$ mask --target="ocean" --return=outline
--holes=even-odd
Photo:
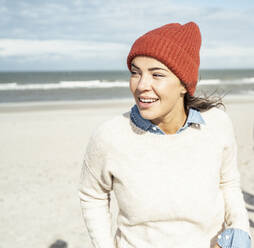
[[[130,75],[129,71],[70,71],[30,72],[0,72],[0,103],[38,102],[53,101],[68,101],[116,99],[133,98],[129,88],[129,79]],[[254,69],[233,69],[229,70],[200,70],[198,83],[195,94],[197,96],[201,96],[213,94],[217,96],[232,95],[243,95],[254,96]]]

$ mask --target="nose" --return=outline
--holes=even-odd
[[[140,78],[138,83],[137,90],[140,92],[151,89],[151,80],[148,75],[143,74]]]

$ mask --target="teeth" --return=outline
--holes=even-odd
[[[139,98],[141,102],[154,102],[158,99],[145,99]]]

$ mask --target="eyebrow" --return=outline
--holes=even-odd
[[[155,67],[151,68],[149,68],[148,71],[159,70],[164,70],[168,72],[169,71],[163,68]],[[136,65],[132,63],[131,65],[136,68],[139,69],[140,69],[140,68],[136,66]]]

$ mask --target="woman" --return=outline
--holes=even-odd
[[[101,248],[185,248],[232,247],[251,248],[251,242],[248,216],[240,186],[240,176],[237,166],[237,147],[231,120],[225,112],[217,107],[224,103],[194,96],[197,82],[200,61],[199,54],[201,43],[201,36],[199,28],[193,21],[183,25],[176,23],[167,24],[146,33],[137,39],[132,46],[127,59],[128,68],[131,72],[130,88],[136,103],[129,111],[104,122],[91,135],[84,158],[79,189],[79,196],[84,219],[94,247]],[[110,193],[113,189],[119,208],[116,235],[112,234],[112,224],[109,210]]]

